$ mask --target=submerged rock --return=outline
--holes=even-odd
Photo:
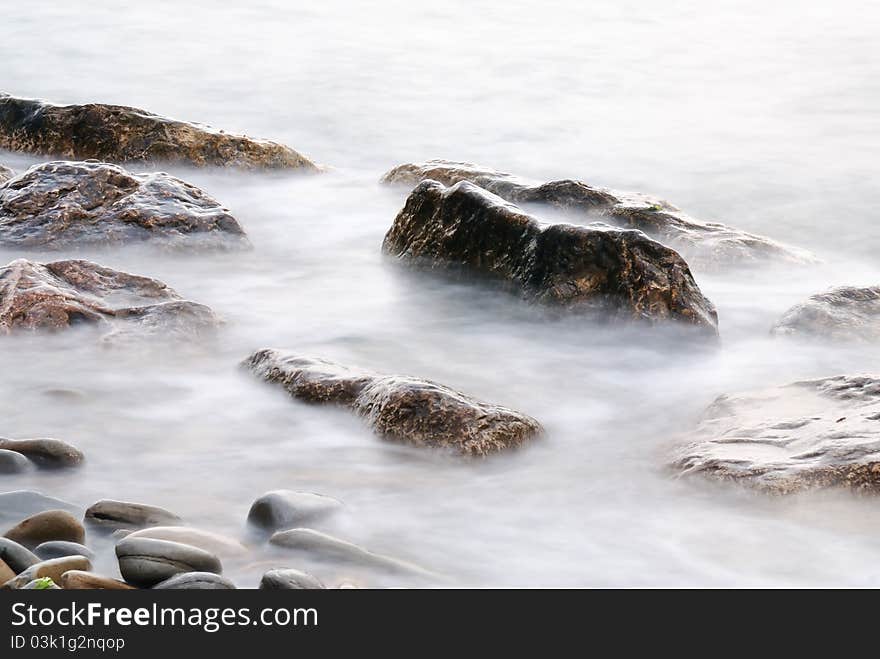
[[[4,183],[15,176],[14,171],[10,168],[0,164],[0,186]]]
[[[682,474],[699,474],[718,479],[740,482],[773,493],[790,493],[810,488],[841,487],[872,493],[880,493],[880,379],[867,376],[838,376],[795,383],[785,386],[742,394],[720,396],[707,410],[702,421],[685,446],[676,453],[673,464]]]
[[[73,515],[66,511],[60,510],[50,510],[33,515],[21,521],[5,533],[4,537],[29,548],[33,548],[47,541],[62,540],[81,544],[84,540],[85,535],[83,526]]]
[[[26,99],[0,94],[0,148],[24,152],[80,159],[95,159],[122,162],[171,162],[200,167],[207,166],[232,167],[247,169],[297,169],[305,171],[318,171],[318,167],[309,159],[286,146],[270,141],[226,133],[206,125],[186,122],[159,116],[137,108],[105,104],[57,105],[34,99]]]
[[[81,510],[73,504],[35,491],[25,490],[18,490],[0,493],[0,520],[18,520],[24,517],[48,510],[66,510],[70,512]]]
[[[739,230],[719,223],[699,221],[686,215],[668,202],[642,194],[617,192],[595,187],[576,180],[558,180],[541,184],[474,164],[442,160],[430,160],[423,163],[403,164],[387,172],[381,180],[386,183],[412,185],[430,179],[451,186],[462,181],[469,181],[512,203],[521,204],[545,204],[592,220],[599,219],[621,227],[638,229],[680,252],[691,263],[709,268],[731,264],[770,261],[786,263],[812,263],[816,258],[804,250],[782,244],[771,239]]]
[[[285,528],[289,528],[324,518],[338,511],[342,506],[342,502],[331,497],[315,493],[286,490],[275,490],[264,494],[253,503],[248,514],[248,523],[267,531],[274,531]]]
[[[57,250],[94,246],[112,246],[148,241],[159,246],[174,249],[196,248],[225,249],[247,248],[251,245],[237,220],[215,200],[197,187],[164,173],[133,174],[116,165],[99,162],[72,162],[60,161],[37,165],[0,186],[0,242],[6,247]]]
[[[383,247],[387,253],[428,268],[463,268],[503,281],[530,299],[567,309],[601,311],[618,318],[646,320],[650,322],[673,320],[692,325],[709,334],[717,335],[717,315],[713,304],[701,293],[687,264],[678,253],[637,231],[620,229],[603,224],[578,226],[568,224],[544,225],[537,219],[467,180],[448,188],[431,179],[416,185],[386,236]]]
[[[123,528],[129,529],[165,525],[172,525],[180,523],[181,519],[173,513],[162,508],[146,504],[108,500],[100,500],[85,510],[84,521],[90,525],[112,530]]]
[[[33,330],[57,330],[80,324],[104,325],[118,331],[122,328],[141,334],[150,334],[168,337],[198,335],[217,326],[219,320],[208,307],[184,300],[173,290],[160,281],[107,268],[91,262],[79,260],[61,261],[45,264],[19,259],[0,269],[0,334],[22,329]]]
[[[27,471],[31,466],[30,461],[23,455],[17,452],[0,448],[0,474],[6,474],[21,473]]]
[[[48,438],[32,439],[9,439],[0,437],[0,449],[16,452],[25,456],[38,465],[48,469],[78,466],[84,459],[82,452],[68,443],[61,440]]]
[[[178,542],[196,547],[217,555],[222,558],[230,558],[239,557],[248,553],[248,548],[236,540],[210,531],[190,527],[178,526],[154,526],[130,533],[125,537],[132,538],[150,538]]]
[[[219,559],[213,554],[192,546],[176,542],[147,538],[136,538],[126,537],[115,546],[121,574],[127,583],[142,587],[151,587],[178,574],[189,572],[209,572],[220,574],[222,569]]]
[[[263,380],[281,385],[291,396],[309,403],[334,404],[348,407],[364,419],[377,434],[385,438],[413,445],[452,449],[464,455],[478,456],[518,447],[541,433],[542,428],[536,420],[507,408],[481,402],[444,386],[425,380],[400,376],[386,376],[353,369],[322,360],[289,355],[273,350],[259,350],[242,364]]]
[[[773,328],[773,333],[778,335],[873,342],[880,340],[880,286],[859,288],[855,287],[839,287],[810,297],[804,302],[793,307],[786,312]]]

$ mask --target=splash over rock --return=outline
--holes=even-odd
[[[543,204],[591,220],[601,220],[620,227],[638,229],[680,252],[690,263],[709,269],[735,264],[753,264],[762,262],[811,263],[817,260],[809,252],[715,222],[703,222],[688,216],[666,201],[638,193],[624,193],[591,186],[578,180],[561,180],[539,183],[470,163],[441,160],[430,160],[423,163],[403,164],[387,172],[382,179],[383,183],[413,185],[430,178],[448,186],[463,181],[469,181],[512,203],[521,204]]]
[[[39,100],[19,98],[0,93],[0,147],[10,150],[76,159],[95,159],[116,162],[169,162],[201,167],[208,166],[231,167],[246,169],[293,169],[318,172],[318,166],[306,157],[286,146],[271,141],[230,134],[206,125],[181,121],[160,116],[133,107],[93,103],[81,105],[56,105]]]
[[[810,297],[804,302],[793,307],[786,312],[773,328],[773,333],[782,336],[798,336],[802,337],[872,342],[880,341],[880,286],[862,288],[852,287],[839,287]]]
[[[379,375],[346,367],[327,361],[285,354],[275,350],[266,349],[254,353],[242,364],[264,380],[280,385],[293,397],[309,403],[342,405],[351,409],[368,423],[379,436],[411,445],[451,449],[468,456],[481,456],[520,446],[543,432],[540,424],[531,418],[507,408],[484,403],[439,384],[410,377]]]
[[[501,280],[532,300],[574,310],[600,310],[618,318],[655,321],[677,320],[713,335],[717,334],[717,317],[713,304],[703,296],[686,263],[678,253],[639,232],[602,225],[578,226],[568,224],[544,225],[538,219],[466,180],[449,187],[430,179],[416,185],[385,238],[383,247],[387,253],[429,268],[461,267]]]
[[[88,261],[71,260],[42,264],[20,259],[0,268],[0,334],[21,330],[58,330],[81,324],[105,325],[117,333],[136,330],[140,333],[179,337],[197,336],[220,323],[209,307],[184,300],[173,290],[160,281],[107,268]]]
[[[741,482],[768,492],[784,494],[812,488],[841,487],[872,493],[880,493],[880,379],[867,376],[839,376],[799,382],[785,386],[742,394],[720,396],[707,410],[703,419],[687,443],[674,457],[673,465],[684,474],[699,474],[718,479]]]
[[[174,249],[191,248],[230,249],[249,247],[249,242],[235,218],[215,200],[200,189],[165,173],[133,174],[116,165],[97,162],[76,162],[58,161],[35,166],[0,186],[0,242],[3,246],[55,250],[89,246],[106,246],[151,241],[161,246]]]

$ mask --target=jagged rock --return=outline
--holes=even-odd
[[[263,380],[281,385],[291,396],[309,403],[329,403],[349,407],[367,422],[376,433],[385,438],[413,445],[453,449],[465,455],[479,456],[520,446],[541,433],[542,429],[538,421],[510,409],[480,402],[444,386],[425,380],[399,376],[384,376],[349,368],[323,360],[287,355],[275,350],[259,350],[242,364]]]
[[[720,396],[707,410],[702,421],[683,447],[674,455],[673,466],[684,474],[699,474],[718,479],[740,482],[772,493],[790,493],[810,488],[841,487],[872,493],[880,492],[880,379],[867,376],[838,376],[828,378],[798,382],[785,386],[736,395]]]
[[[4,183],[15,176],[14,172],[11,168],[4,166],[0,163],[0,186]]]
[[[839,287],[810,297],[804,302],[793,307],[786,312],[773,328],[773,333],[779,335],[855,341],[876,342],[880,337],[880,286],[859,288],[855,287]]]
[[[532,300],[571,310],[603,311],[616,318],[645,320],[651,322],[673,320],[692,325],[713,336],[717,334],[717,316],[714,306],[700,291],[686,262],[675,252],[638,231],[619,229],[601,223],[582,227],[568,224],[543,225],[538,219],[467,180],[448,188],[430,179],[416,185],[385,238],[383,247],[387,253],[427,268],[461,268],[498,279]]]
[[[0,189],[0,242],[6,247],[57,250],[94,246],[111,246],[149,241],[153,244],[170,249],[247,249],[250,244],[243,230],[234,217],[214,199],[197,187],[164,173],[133,174],[116,165],[98,162],[74,162],[60,161],[37,165],[8,181]]]
[[[123,528],[127,529],[166,525],[172,525],[180,523],[181,519],[173,513],[162,508],[146,504],[108,500],[101,500],[89,507],[85,512],[84,521],[90,525],[112,530]]]
[[[119,162],[170,162],[198,166],[236,167],[246,169],[297,169],[305,171],[319,171],[318,166],[289,147],[270,141],[226,133],[206,125],[180,121],[156,115],[137,108],[104,104],[56,105],[38,100],[17,98],[0,93],[0,147],[10,150],[80,159],[95,159]]]
[[[338,511],[342,506],[342,502],[331,497],[315,493],[286,490],[275,490],[264,494],[253,502],[248,514],[248,523],[268,531],[273,531],[300,525],[306,522],[312,522],[326,517]]]
[[[150,334],[166,337],[194,337],[217,326],[220,321],[208,307],[182,299],[173,289],[156,280],[110,269],[88,261],[72,260],[41,264],[19,259],[0,269],[0,334],[22,329],[33,330],[57,330],[80,324],[103,325],[115,332],[128,331],[139,335]]]
[[[386,183],[414,185],[429,178],[450,186],[462,181],[469,181],[515,204],[546,204],[591,220],[599,219],[621,227],[638,229],[680,252],[690,263],[708,268],[738,263],[756,263],[767,261],[801,264],[815,262],[816,258],[807,251],[715,222],[703,222],[688,216],[666,201],[638,193],[625,193],[594,187],[577,180],[558,180],[541,184],[474,164],[442,160],[430,160],[423,163],[403,164],[387,172],[381,180]]]
[[[20,589],[36,579],[50,578],[54,582],[59,584],[62,580],[62,575],[68,571],[73,570],[87,571],[91,569],[91,562],[85,556],[68,556],[60,558],[52,559],[34,564],[19,574],[13,579],[3,584],[2,589]]]
[[[0,449],[19,453],[28,458],[39,466],[50,469],[68,467],[79,465],[84,459],[83,453],[68,443],[61,440],[47,438],[31,439],[9,439],[0,437]],[[0,289],[0,296],[2,296],[2,289]]]
[[[151,587],[178,574],[189,572],[210,572],[219,574],[223,571],[219,559],[214,555],[201,549],[186,544],[149,538],[136,538],[126,537],[115,546],[121,574],[127,583],[142,587]]]

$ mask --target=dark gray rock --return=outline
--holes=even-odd
[[[40,562],[40,558],[33,553],[28,549],[19,543],[4,537],[0,537],[0,558],[15,574],[19,574],[28,568]]]
[[[0,493],[0,520],[6,522],[16,521],[36,513],[54,509],[75,512],[81,510],[74,504],[30,490],[18,490]]]
[[[83,526],[71,513],[61,510],[50,510],[33,515],[23,520],[6,532],[5,537],[29,548],[33,548],[47,541],[60,540],[80,543],[84,541],[85,534]]]
[[[91,562],[84,556],[67,556],[60,558],[52,559],[40,562],[31,566],[19,574],[13,579],[3,584],[2,588],[6,590],[13,589],[20,589],[36,579],[50,578],[56,584],[61,583],[63,574],[70,570],[78,570],[87,571],[91,569]]]
[[[673,457],[673,468],[685,475],[697,475],[744,484],[766,492],[785,494],[813,488],[839,487],[874,494],[880,492],[880,379],[868,376],[837,376],[733,395],[721,396],[708,408],[700,424]]]
[[[382,249],[391,256],[424,269],[438,269],[482,275],[533,301],[572,312],[587,312],[604,319],[645,321],[651,323],[678,321],[713,337],[717,335],[717,315],[713,304],[703,296],[682,256],[639,231],[622,229],[603,224],[580,226],[568,224],[547,225],[493,194],[465,180],[448,188],[430,179],[416,185],[385,237]]]
[[[293,589],[325,589],[324,584],[318,579],[310,574],[293,569],[274,569],[266,572],[263,576],[260,583],[259,588],[266,590]]]
[[[121,574],[126,582],[141,587],[151,587],[180,573],[195,572],[210,572],[219,574],[223,571],[220,560],[214,555],[201,549],[180,543],[149,538],[136,538],[126,537],[115,546]]]
[[[205,166],[234,167],[245,169],[295,169],[305,171],[319,171],[312,161],[288,147],[271,141],[230,134],[206,125],[186,122],[159,116],[137,108],[95,103],[80,105],[56,105],[39,100],[18,98],[0,93],[0,148],[16,151],[81,159],[96,159],[120,162],[170,162],[200,167]]]
[[[161,247],[176,249],[189,248],[232,249],[248,248],[250,244],[238,222],[219,203],[197,187],[164,173],[133,174],[115,165],[96,162],[62,162],[38,164],[0,186],[0,241],[4,246],[31,249],[62,250],[87,246],[111,246],[149,241]]]
[[[96,555],[87,547],[79,543],[66,541],[47,541],[39,545],[34,549],[34,553],[42,560],[46,560],[68,556],[84,556],[93,561]]]
[[[188,572],[176,575],[164,581],[153,586],[153,589],[162,590],[227,590],[236,589],[236,585],[228,579],[219,575],[208,572]]]
[[[80,325],[95,325],[114,331],[128,331],[143,335],[184,338],[213,330],[220,322],[208,307],[184,300],[172,289],[160,281],[107,268],[87,261],[73,260],[42,264],[20,259],[0,269],[0,334],[21,330],[58,330]]]
[[[300,525],[306,522],[312,522],[326,517],[338,511],[343,503],[331,497],[313,493],[288,490],[275,490],[264,494],[253,503],[248,514],[248,522],[255,526],[268,531],[274,531]]]
[[[688,216],[666,201],[638,193],[623,193],[595,187],[578,180],[561,180],[539,183],[470,163],[439,160],[430,160],[423,163],[410,163],[398,166],[385,174],[381,180],[386,183],[413,186],[424,180],[436,180],[450,187],[462,181],[469,181],[512,203],[547,205],[590,221],[601,220],[620,227],[640,230],[679,252],[692,264],[709,269],[736,264],[757,264],[765,261],[798,264],[815,263],[817,258],[804,250],[785,245],[766,237],[753,234],[714,222],[704,222]]]
[[[25,456],[17,452],[0,448],[0,474],[10,474],[26,472],[31,467],[31,463]],[[3,439],[0,439],[0,443],[2,443]]]
[[[173,513],[162,508],[145,504],[110,500],[101,500],[89,507],[85,512],[84,521],[91,526],[99,527],[110,530],[121,529],[134,529],[154,526],[175,525],[180,523],[181,519]]]
[[[804,302],[789,309],[776,324],[772,330],[775,335],[847,341],[859,341],[873,343],[880,340],[880,286],[858,288],[854,287],[839,287],[810,297]]]
[[[287,355],[275,350],[262,350],[255,353],[243,364],[264,381],[280,384],[291,396],[309,403],[342,405],[351,408],[381,437],[413,445],[451,449],[468,456],[481,456],[507,449],[519,447],[542,432],[540,424],[531,418],[507,408],[484,403],[436,383],[407,377],[378,375],[338,365],[323,360]]]
[[[84,459],[84,455],[77,448],[62,440],[46,438],[32,439],[9,439],[0,437],[0,449],[17,452],[28,458],[40,467],[51,469],[78,466]]]

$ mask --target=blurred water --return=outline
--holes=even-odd
[[[77,253],[113,267],[161,278],[190,299],[209,304],[229,322],[215,340],[195,347],[148,343],[106,349],[81,332],[0,340],[0,435],[62,437],[84,449],[89,462],[76,472],[3,476],[0,491],[27,487],[85,505],[103,497],[143,501],[174,509],[199,526],[241,536],[249,503],[268,488],[309,489],[342,498],[348,509],[331,530],[367,546],[423,564],[461,584],[536,586],[880,585],[880,512],[874,502],[832,493],[771,500],[710,484],[676,481],[663,469],[666,451],[714,397],[722,392],[827,374],[879,370],[876,351],[772,340],[768,328],[789,305],[830,285],[878,283],[875,181],[878,174],[878,14],[869,2],[544,2],[350,3],[331,0],[306,6],[283,2],[211,3],[32,2],[5,12],[0,29],[0,90],[63,102],[114,101],[287,143],[336,169],[323,177],[267,176],[171,169],[226,203],[247,230],[257,249],[246,254],[183,256],[138,249]],[[610,331],[580,320],[553,320],[489,289],[407,272],[381,258],[381,240],[406,194],[375,182],[393,164],[433,157],[472,160],[539,179],[566,177],[663,196],[697,217],[716,219],[814,250],[826,263],[810,269],[694,274],[719,311],[723,344],[717,351],[700,348],[676,332]],[[381,442],[345,412],[301,406],[236,369],[248,352],[271,345],[388,372],[428,377],[537,417],[549,430],[545,439],[516,454],[473,465]],[[0,161],[21,170],[38,159],[0,153]],[[47,256],[0,250],[0,260]],[[234,567],[230,573],[247,585],[251,572]]]

